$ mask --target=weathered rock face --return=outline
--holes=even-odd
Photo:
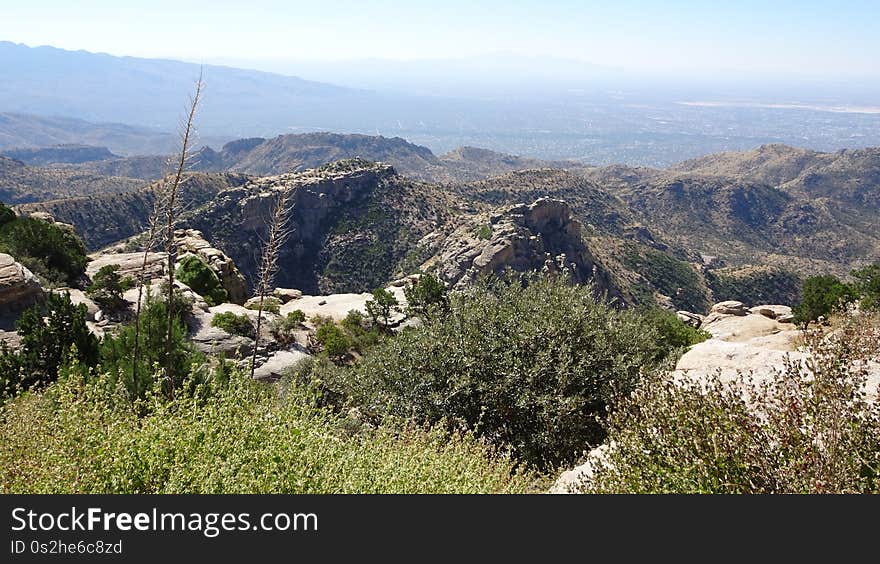
[[[218,277],[227,293],[230,302],[240,304],[247,300],[247,287],[245,279],[232,260],[226,254],[210,245],[200,231],[188,229],[186,230],[176,230],[175,235],[175,242],[177,246],[178,260],[182,259],[186,254],[194,254],[206,263]]]
[[[556,272],[566,271],[578,282],[594,280],[600,290],[607,290],[611,296],[617,294],[609,276],[601,268],[583,239],[583,226],[572,214],[568,204],[560,200],[542,198],[529,205],[521,204],[504,208],[500,212],[459,228],[440,245],[442,252],[424,264],[422,268],[437,267],[439,276],[453,288],[462,288],[471,284],[483,275],[500,273],[509,268],[517,272],[543,271]]]
[[[117,265],[121,277],[129,276],[136,280],[143,264],[144,252],[112,252],[110,253],[99,253],[90,256],[90,260],[86,268],[86,274],[91,280],[102,267],[109,265]],[[145,280],[151,280],[163,276],[165,272],[166,262],[166,253],[152,252],[147,254],[147,260],[145,272]]]
[[[218,277],[228,294],[230,302],[242,304],[248,296],[245,279],[232,260],[221,251],[213,247],[203,236],[201,232],[194,230],[176,230],[175,235],[178,261],[188,254],[195,255],[208,265]],[[86,268],[86,274],[90,279],[105,265],[118,265],[120,277],[129,276],[137,280],[144,260],[144,252],[111,252],[93,254]],[[145,281],[153,281],[167,275],[167,254],[163,252],[150,252],[146,256]]]
[[[15,261],[13,257],[7,254],[0,253],[0,313],[16,312],[23,310],[42,298],[44,291],[35,275],[22,265]]]
[[[282,175],[257,179],[245,186],[222,192],[217,199],[191,218],[189,224],[205,233],[230,255],[253,283],[258,270],[262,243],[266,238],[269,221],[279,198],[285,190],[291,190],[291,217],[287,244],[281,249],[279,263],[282,267],[277,276],[277,282],[284,286],[313,290],[318,286],[314,276],[309,276],[310,264],[316,262],[322,240],[322,228],[326,219],[337,208],[367,195],[375,186],[381,176],[390,174],[390,167],[366,168],[346,174],[332,174],[322,175],[303,173]]]
[[[274,282],[279,286],[299,289],[309,294],[369,291],[385,283],[395,275],[398,266],[421,238],[445,222],[451,214],[443,196],[401,177],[388,165],[357,160],[339,162],[313,170],[256,179],[242,187],[224,191],[212,202],[185,218],[186,225],[199,230],[232,258],[252,286],[256,278],[269,222],[279,197],[289,192],[290,216],[287,226],[289,234],[278,255],[279,269]]]
[[[733,380],[738,372],[747,373],[752,372],[756,378],[768,378],[773,368],[783,368],[786,355],[796,359],[804,358],[805,354],[797,348],[802,336],[793,324],[781,322],[767,313],[784,312],[788,309],[784,306],[756,306],[742,313],[744,306],[740,307],[730,302],[724,302],[713,307],[713,312],[702,321],[701,329],[711,334],[711,338],[694,346],[679,359],[676,368],[676,376],[701,379],[720,370],[721,379]],[[721,310],[735,313],[720,313]]]
[[[695,328],[699,328],[704,320],[704,316],[686,311],[680,310],[676,312],[676,314],[679,320]]]

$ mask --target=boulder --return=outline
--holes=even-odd
[[[90,261],[86,268],[86,275],[91,279],[103,267],[107,265],[118,265],[118,274],[122,277],[131,276],[134,280],[138,279],[144,259],[144,252],[132,252],[130,253],[98,253],[90,256]],[[145,280],[152,280],[165,275],[166,268],[166,253],[150,252],[146,256]]]
[[[210,325],[214,314],[206,312],[197,312],[188,322],[190,338],[197,349],[205,353],[223,354],[228,358],[247,358],[253,353],[254,340],[244,336],[230,334],[219,328]]]
[[[703,322],[704,316],[690,312],[681,310],[676,312],[677,317],[683,322],[695,328],[699,328]]]
[[[100,311],[100,307],[81,290],[72,288],[61,288],[54,291],[57,293],[67,293],[71,301],[75,305],[84,304],[87,310],[88,320],[97,321],[96,317]]]
[[[254,378],[258,380],[275,380],[285,375],[285,373],[310,356],[300,345],[295,345],[288,349],[277,351],[270,355],[267,360],[256,368],[254,372]]]
[[[782,305],[758,305],[760,306],[755,306],[749,309],[749,312],[753,314],[763,315],[772,319],[776,319],[781,316],[787,315],[791,315],[792,311],[791,307]]]
[[[733,380],[739,372],[746,374],[751,372],[758,380],[771,377],[773,368],[782,368],[787,355],[796,360],[805,358],[805,353],[798,350],[802,335],[790,324],[785,324],[760,314],[743,315],[725,315],[708,324],[704,322],[702,328],[712,334],[711,338],[693,346],[679,359],[674,373],[676,378],[702,379],[719,371],[722,380]]]
[[[357,310],[366,315],[366,302],[373,299],[372,294],[368,293],[355,294],[349,293],[321,296],[302,295],[302,297],[281,306],[280,313],[282,317],[295,310],[302,310],[308,319],[315,315],[327,316],[337,321],[344,319],[350,310]],[[403,321],[405,316],[402,312],[407,304],[403,286],[390,286],[385,288],[394,295],[399,303],[398,312],[391,316],[391,325],[395,326]]]
[[[717,303],[711,307],[710,313],[717,313],[723,315],[729,315],[744,316],[748,314],[749,312],[748,308],[741,302],[732,300]]]
[[[299,299],[303,296],[303,292],[297,289],[279,288],[275,288],[272,295],[280,300],[283,305],[293,300]]]
[[[37,277],[21,264],[15,261],[13,257],[7,254],[0,253],[0,312],[18,312],[32,305],[43,297],[44,291]]]
[[[590,451],[583,463],[570,470],[563,472],[551,488],[549,493],[554,494],[568,494],[581,493],[585,485],[595,476],[595,472],[602,463],[607,464],[608,454],[611,447],[607,444],[603,444]]]
[[[28,217],[38,220],[43,221],[47,223],[54,224],[56,220],[50,213],[42,211],[37,211],[28,213]]]
[[[533,272],[564,273],[577,282],[594,281],[597,291],[608,293],[609,297],[620,297],[621,293],[606,270],[601,265],[583,236],[585,228],[565,201],[548,198],[541,198],[530,204],[518,204],[505,207],[494,215],[480,214],[440,240],[434,233],[421,240],[420,247],[442,249],[422,265],[422,270],[435,266],[438,277],[452,289],[464,289],[483,276],[501,273],[509,268],[516,272]]]

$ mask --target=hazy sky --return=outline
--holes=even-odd
[[[0,20],[0,40],[126,55],[211,61],[276,59],[333,60],[373,57],[395,59],[444,58],[503,52],[533,55],[553,55],[637,71],[688,73],[725,72],[787,73],[816,76],[880,77],[880,2],[873,0],[741,0],[728,2],[669,0],[436,0],[431,2],[382,0],[246,0],[33,0],[13,2],[4,0]]]

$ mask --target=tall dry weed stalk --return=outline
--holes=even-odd
[[[280,250],[290,233],[289,220],[292,207],[290,200],[292,193],[292,189],[288,184],[279,195],[268,225],[268,236],[264,246],[258,280],[255,289],[255,297],[259,298],[254,348],[250,365],[250,377],[254,377],[257,353],[260,341],[265,299],[273,290],[275,276],[278,270],[278,259]]]

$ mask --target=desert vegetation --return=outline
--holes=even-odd
[[[717,376],[704,381],[675,381],[666,374],[645,379],[608,419],[608,451],[596,459],[594,477],[585,484],[585,491],[606,493],[880,493],[880,407],[869,397],[879,391],[866,388],[867,363],[880,361],[880,320],[876,313],[848,317],[830,338],[819,332],[806,333],[807,345],[812,354],[809,362],[788,362],[776,368],[770,380],[757,383],[744,374],[734,382],[722,382]]]

